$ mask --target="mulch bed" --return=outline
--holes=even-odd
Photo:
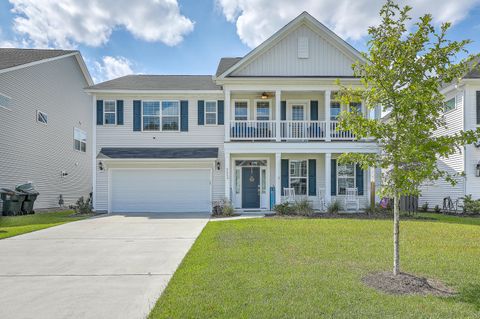
[[[368,286],[382,292],[397,295],[408,295],[412,294],[425,295],[432,295],[442,297],[448,297],[456,295],[456,291],[437,280],[420,277],[405,273],[401,273],[395,277],[392,272],[379,272],[375,273],[371,273],[361,279]]]
[[[209,216],[213,219],[218,218],[223,218],[236,217],[241,216],[241,214],[235,213],[231,215],[211,215]]]
[[[315,213],[311,216],[289,215],[278,215],[274,213],[265,214],[265,217],[290,218],[300,217],[303,218],[328,219],[392,219],[393,215],[389,214],[379,213],[374,214],[358,213],[338,213],[334,214],[328,213]],[[434,218],[424,217],[416,215],[408,216],[402,215],[400,220],[435,220]]]

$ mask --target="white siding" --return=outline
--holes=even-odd
[[[466,194],[471,194],[474,199],[480,199],[480,177],[475,177],[475,167],[480,161],[480,149],[472,145],[466,146],[465,162]],[[466,130],[475,130],[479,126],[476,122],[476,91],[480,91],[480,81],[476,84],[472,84],[465,87],[466,92],[465,99],[465,126]]]
[[[351,65],[356,62],[335,45],[307,26],[301,25],[282,39],[271,48],[256,57],[249,63],[233,73],[232,76],[353,76]],[[298,58],[298,52],[299,38],[304,38],[308,39],[308,58]]]
[[[9,104],[9,109],[0,108],[0,187],[12,188],[17,184],[32,181],[40,193],[34,208],[58,207],[59,194],[63,194],[66,204],[74,203],[79,196],[87,196],[91,190],[92,181],[91,166],[91,156],[92,137],[91,133],[92,99],[82,90],[88,85],[74,56],[64,58],[0,74],[0,93],[12,98]],[[82,153],[74,150],[73,137],[74,126],[87,132],[87,153]],[[48,126],[36,122],[36,110],[40,110],[48,114]],[[66,171],[69,175],[61,178],[61,171]]]
[[[207,126],[198,126],[197,100],[224,100],[222,95],[147,95],[125,95],[117,94],[115,95],[97,95],[97,99],[102,100],[124,100],[124,125],[110,126],[96,126],[97,146],[97,154],[102,147],[217,147],[219,150],[219,160],[221,164],[221,170],[213,169],[213,185],[212,190],[213,200],[221,200],[224,196],[224,155],[223,151],[224,131],[224,125]],[[133,100],[160,100],[168,99],[188,100],[189,118],[189,128],[188,132],[133,132]],[[96,209],[100,211],[104,211],[108,209],[108,174],[105,172],[100,172],[97,164],[96,201]],[[206,165],[211,168],[213,163],[177,163],[165,163],[149,164],[155,167],[203,167]],[[138,167],[138,164],[130,164],[135,166]]]
[[[427,202],[428,202],[430,208],[434,208],[436,204],[442,209],[443,202],[443,198],[450,196],[453,200],[464,196],[465,180],[463,177],[457,177],[457,183],[454,187],[448,182],[443,179],[427,183],[421,188],[422,194],[418,201],[420,206]],[[447,128],[440,128],[435,134],[435,136],[450,135],[458,132],[463,129],[464,125],[463,114],[464,116],[464,91],[455,91],[446,94],[446,100],[450,99],[456,96],[456,108],[446,113],[445,117],[447,124]],[[458,174],[464,172],[464,151],[460,152],[457,152],[448,158],[442,158],[438,160],[437,164],[440,169],[452,174]]]

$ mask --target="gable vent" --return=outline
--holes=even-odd
[[[308,37],[299,37],[298,40],[298,45],[297,50],[298,58],[302,59],[306,59],[309,58],[309,44]]]

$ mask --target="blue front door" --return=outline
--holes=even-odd
[[[259,190],[260,182],[260,167],[242,167],[242,208],[260,208],[260,194]]]

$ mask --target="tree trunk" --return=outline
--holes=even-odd
[[[399,226],[400,222],[399,209],[399,197],[396,193],[394,199],[394,258],[393,273],[396,277],[400,272],[400,265],[399,244]]]

